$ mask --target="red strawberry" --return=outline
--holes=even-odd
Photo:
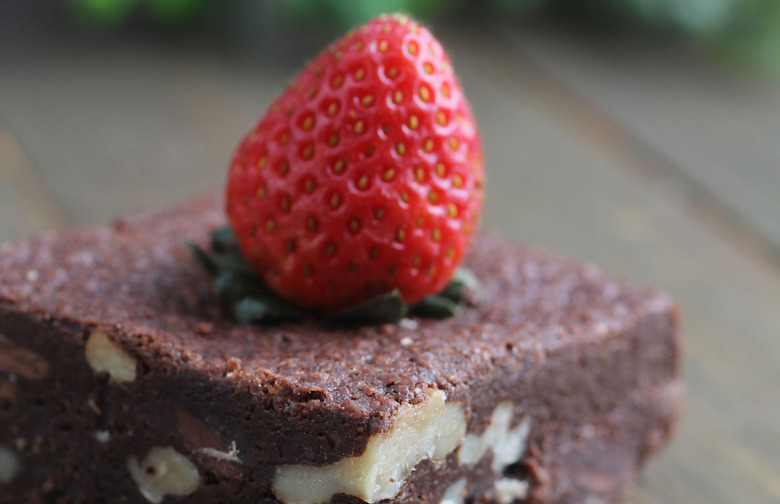
[[[245,257],[255,265],[269,286],[295,304],[305,308],[337,310],[398,288],[408,304],[443,290],[463,257],[481,211],[484,156],[472,114],[442,46],[426,29],[403,15],[382,16],[351,32],[323,51],[272,104],[269,111],[241,143],[232,159],[227,190],[227,213]]]

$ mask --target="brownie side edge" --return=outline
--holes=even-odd
[[[520,474],[533,481],[532,502],[563,502],[572,495],[616,495],[633,479],[639,463],[667,438],[677,400],[670,391],[680,371],[675,309],[669,299],[651,290],[636,289],[611,280],[591,268],[551,257],[546,253],[506,244],[488,235],[468,260],[488,281],[487,290],[496,302],[486,312],[468,311],[462,318],[442,323],[427,322],[327,333],[316,327],[275,327],[270,330],[233,328],[215,308],[208,280],[180,262],[188,259],[179,246],[184,235],[205,238],[209,227],[221,222],[213,204],[206,201],[161,215],[123,221],[112,229],[68,235],[74,243],[97,244],[105,250],[132,242],[140,243],[139,265],[124,256],[122,264],[133,265],[124,274],[130,283],[134,275],[142,277],[115,305],[103,300],[62,306],[68,296],[36,292],[28,268],[53,251],[54,236],[16,247],[38,247],[17,274],[14,285],[0,284],[3,310],[0,320],[11,320],[14,313],[28,322],[15,322],[14,338],[49,362],[72,353],[74,365],[84,367],[83,346],[97,327],[138,361],[139,380],[150,379],[143,387],[118,386],[102,375],[109,396],[130,387],[133,398],[112,400],[116,409],[95,403],[99,410],[122,416],[128,401],[138,406],[129,423],[149,426],[180,451],[199,458],[198,447],[229,455],[236,436],[262,424],[279,434],[312,432],[305,443],[288,443],[283,436],[268,444],[248,437],[240,445],[238,459],[273,462],[253,470],[255,480],[236,477],[235,461],[220,459],[224,471],[251,498],[269,498],[266,481],[272,464],[301,462],[322,465],[362,450],[368,435],[384,430],[399,404],[420,402],[420,390],[437,387],[467,407],[470,432],[481,432],[498,400],[512,399],[518,419],[526,414],[536,419]],[[626,470],[591,489],[575,477],[592,464],[597,452]],[[344,363],[320,362],[321,369],[295,370],[300,363],[293,355],[316,342],[324,356],[343,358]],[[62,390],[55,388],[49,403],[87,416],[92,408],[87,394],[64,405]],[[69,260],[86,263],[79,271],[110,269],[90,250],[70,250]],[[270,350],[282,363],[247,359],[237,343],[244,338],[253,351]],[[346,357],[364,356],[375,355],[356,371],[358,386],[336,376],[352,367]],[[582,440],[589,431],[618,422],[612,436],[622,442],[610,445],[597,436]],[[139,457],[160,439],[121,441]],[[72,341],[76,349],[48,354],[47,339]],[[63,281],[52,257],[48,269],[37,271],[38,280]],[[473,493],[491,503],[489,478],[473,484]],[[214,491],[224,487],[217,468],[201,475]],[[264,412],[280,412],[302,421],[276,425]],[[539,305],[556,300],[554,293],[565,286],[568,300],[549,309]],[[131,306],[146,290],[157,296],[153,305]],[[584,446],[577,458],[562,449],[576,441]],[[91,430],[77,438],[92,447],[97,431]],[[250,415],[229,414],[234,403],[251,411]],[[337,433],[327,422],[337,410],[340,429]],[[51,327],[50,334],[28,339],[40,327]],[[97,290],[118,285],[98,278]],[[343,352],[340,347],[356,343],[360,352]],[[176,294],[171,290],[183,285],[191,292]],[[40,485],[60,491],[62,487],[45,481]],[[160,278],[152,289],[145,282],[155,276]],[[144,227],[160,236],[144,238]],[[90,307],[97,307],[96,315],[83,315]],[[214,457],[197,462],[208,468]],[[36,392],[24,391],[23,396],[35,399]],[[225,337],[223,352],[215,341]],[[394,370],[406,379],[390,378]],[[187,232],[171,232],[184,224]],[[269,453],[267,446],[274,446],[280,453]],[[14,276],[0,271],[3,280]]]

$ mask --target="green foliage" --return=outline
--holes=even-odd
[[[601,0],[597,1],[569,0],[484,0],[478,6],[493,16],[523,18],[544,13],[555,13],[579,24],[644,27],[687,35],[719,51],[743,59],[749,59],[774,69],[780,74],[780,0]],[[267,11],[301,24],[330,26],[335,33],[359,25],[382,13],[405,12],[424,20],[468,6],[473,10],[476,6],[461,0],[242,0],[264,2],[274,7]],[[238,0],[69,0],[74,13],[85,26],[104,29],[115,28],[139,11],[157,23],[168,25],[182,25],[196,18],[220,2],[238,2]]]
[[[179,24],[184,23],[195,18],[202,12],[207,0],[144,0],[146,5],[146,9],[151,17],[157,21],[166,24]]]
[[[532,14],[540,10],[548,4],[550,3],[550,0],[492,0],[492,7],[500,12],[516,16]]]
[[[407,12],[416,18],[429,19],[458,6],[461,0],[281,0],[280,4],[284,12],[289,16],[299,20],[321,22],[326,21],[336,25],[341,31],[364,23],[381,14],[397,12]]]
[[[84,24],[91,27],[102,28],[109,28],[114,27],[122,23],[137,6],[140,0],[71,0],[71,6],[78,19]]]
[[[780,73],[780,0],[602,0],[595,2],[576,0],[491,0],[496,15],[522,17],[541,13],[554,14],[576,24],[602,27],[642,29],[664,33],[670,32],[685,36],[741,61],[753,61]]]
[[[169,25],[183,24],[195,18],[203,12],[204,8],[211,0],[70,0],[73,12],[78,19],[85,25],[92,28],[109,29],[118,27],[135,14],[142,11],[157,23]]]
[[[749,59],[780,70],[780,0],[603,0],[595,1],[571,0],[486,0],[480,4],[497,16],[521,18],[546,13],[561,15],[577,24],[644,27],[653,30],[670,31],[691,37],[722,52]],[[282,0],[281,4],[285,13],[292,18],[304,21],[329,22],[341,29],[358,25],[381,13],[403,11],[424,19],[464,6],[466,2],[439,0]]]
[[[756,63],[766,68],[780,76],[780,0],[740,0],[742,7],[736,10],[732,21],[721,37],[713,41],[714,45],[720,50],[732,56],[742,57],[746,55]]]
[[[603,4],[618,21],[631,22],[686,34],[709,46],[717,48],[722,53],[730,54],[743,60],[747,59],[780,71],[780,1],[776,0],[610,0]]]

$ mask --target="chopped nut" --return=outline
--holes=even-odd
[[[48,361],[35,352],[11,340],[2,334],[0,334],[0,372],[16,375],[32,380],[40,380],[44,378],[48,375],[49,367]]]
[[[529,485],[527,481],[507,478],[503,478],[496,481],[494,485],[494,488],[499,504],[509,504],[526,498],[529,490]]]
[[[95,414],[99,415],[103,414],[100,408],[95,401],[94,398],[91,397],[87,399],[86,403],[87,405]]]
[[[197,449],[198,453],[224,461],[236,463],[242,463],[238,456],[239,452],[235,441],[232,441],[230,446],[229,451],[222,451],[209,447]]]
[[[131,382],[135,380],[136,376],[136,361],[122,349],[117,345],[111,341],[107,335],[101,331],[97,330],[92,333],[87,341],[85,350],[86,358],[91,368],[98,373],[107,372],[115,382]]]
[[[135,456],[129,456],[126,465],[133,479],[138,486],[140,492],[146,499],[154,504],[159,504],[166,495],[183,496],[190,495],[198,488],[200,481],[199,473],[195,465],[187,458],[170,447],[153,447],[140,464]]]
[[[466,427],[465,412],[459,403],[446,403],[445,393],[439,390],[433,390],[426,401],[416,405],[409,405],[402,407],[389,431],[376,434],[370,439],[363,454],[359,456],[346,458],[328,466],[316,467],[299,465],[278,467],[272,487],[278,499],[285,503],[308,504],[322,504],[330,501],[334,494],[343,493],[357,497],[371,503],[396,496],[400,490],[405,480],[417,463],[426,458],[440,460],[456,449],[462,440]]]
[[[21,463],[17,454],[6,447],[0,446],[0,485],[5,485],[10,483],[18,473],[21,467]]]
[[[449,486],[442,497],[441,504],[463,504],[464,500],[466,485],[466,478],[461,478]]]
[[[179,431],[185,443],[193,448],[210,448],[222,452],[226,452],[228,448],[219,435],[213,431],[201,420],[195,417],[182,409],[177,408],[175,411]]]
[[[477,463],[486,455],[489,450],[493,452],[492,468],[495,473],[502,474],[504,469],[509,465],[519,460],[525,450],[527,439],[530,429],[530,418],[526,417],[514,428],[510,430],[514,409],[511,402],[505,401],[498,404],[494,410],[490,423],[481,435],[467,434],[459,452],[459,459],[462,464],[472,465]]]

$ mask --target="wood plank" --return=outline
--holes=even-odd
[[[659,41],[601,39],[595,36],[586,37],[551,29],[521,30],[499,27],[502,37],[525,57],[551,73],[613,120],[647,149],[654,151],[667,160],[663,168],[698,185],[701,192],[711,197],[722,213],[762,235],[772,246],[776,255],[780,248],[780,87],[716,67],[695,51]]]
[[[33,166],[22,150],[16,139],[7,128],[0,124],[0,243],[16,239],[29,234],[38,233],[63,227],[67,224],[66,218],[39,178]]]
[[[780,500],[778,485],[780,470],[780,408],[772,385],[780,382],[780,309],[780,277],[771,262],[753,259],[744,249],[703,223],[697,198],[673,176],[638,177],[636,165],[649,174],[653,161],[609,124],[596,106],[573,99],[564,82],[554,85],[524,59],[496,50],[496,41],[468,31],[443,32],[443,36],[474,108],[483,136],[488,164],[487,224],[519,239],[537,243],[605,266],[609,271],[643,283],[656,284],[672,293],[682,304],[689,351],[687,366],[688,401],[685,421],[677,441],[648,467],[639,488],[626,503],[773,503]],[[69,215],[78,223],[103,221],[116,214],[171,202],[206,188],[220,187],[230,150],[284,81],[284,73],[249,68],[208,53],[169,52],[147,47],[27,55],[4,63],[0,85],[0,112],[22,140],[44,179],[53,186]],[[568,105],[581,108],[568,114]]]
[[[262,68],[234,65],[228,68],[215,57],[203,60],[185,53],[172,53],[141,47],[112,48],[110,56],[97,47],[65,47],[58,50],[21,54],[2,60],[0,86],[0,112],[24,143],[42,178],[62,205],[69,218],[78,225],[106,222],[116,216],[174,202],[186,196],[221,184],[233,149],[242,135],[256,121],[287,76],[284,72],[266,72]]]
[[[652,185],[637,177],[635,170],[616,161],[642,162],[642,154],[620,138],[611,136],[599,118],[584,110],[575,116],[583,125],[560,124],[562,115],[550,112],[549,101],[568,100],[563,91],[550,87],[547,79],[535,74],[534,66],[495,50],[490,41],[467,39],[462,33],[451,45],[455,67],[473,104],[485,142],[488,171],[487,222],[516,237],[538,243],[606,266],[608,270],[642,283],[656,284],[673,294],[682,304],[689,354],[686,367],[688,394],[686,418],[678,440],[648,468],[639,491],[626,502],[768,503],[780,500],[780,406],[771,398],[776,392],[771,384],[780,383],[780,312],[780,276],[772,263],[753,259],[721,234],[702,224],[696,203],[686,191],[675,188],[674,179],[660,178]],[[601,130],[595,136],[576,133],[593,128]]]

